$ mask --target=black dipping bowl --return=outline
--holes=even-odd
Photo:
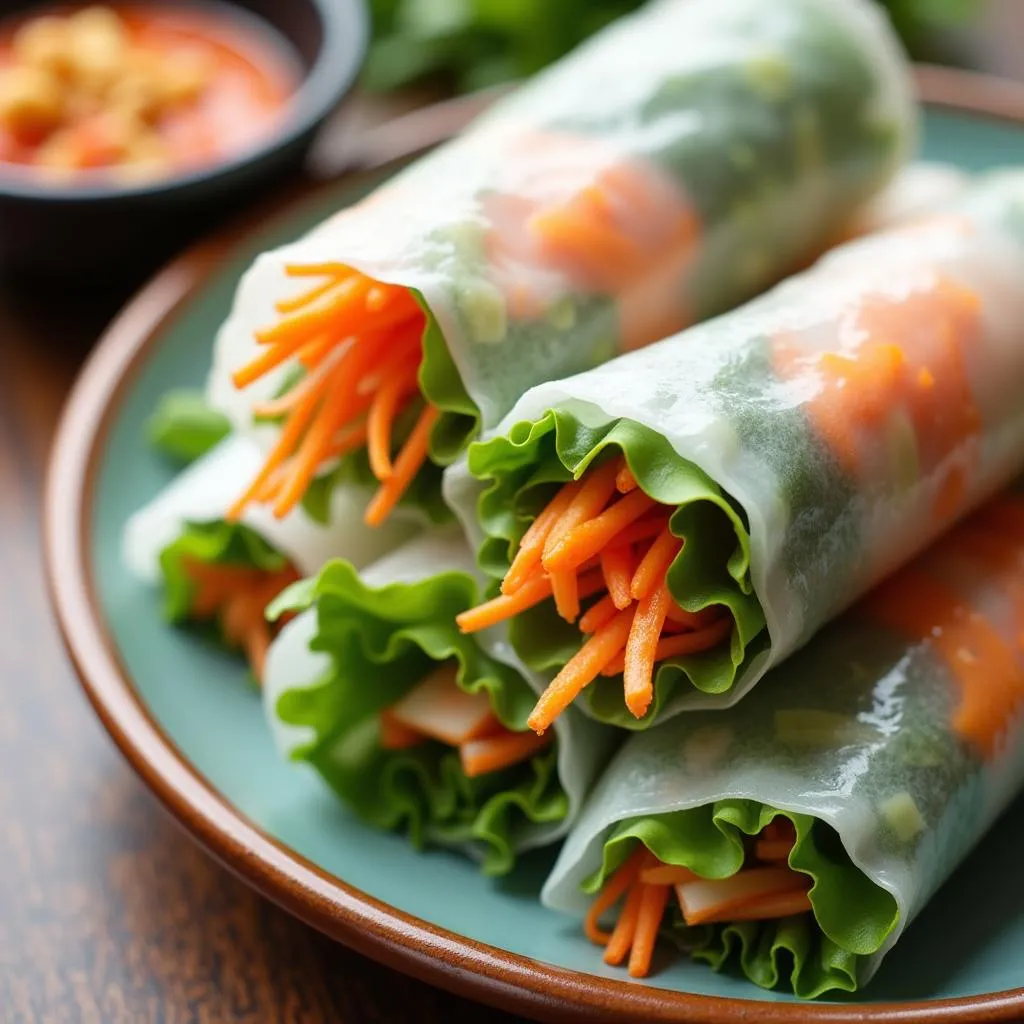
[[[304,78],[278,126],[253,146],[202,169],[135,186],[112,183],[54,184],[26,175],[0,175],[0,272],[34,277],[51,275],[92,284],[120,271],[135,277],[146,273],[177,248],[300,167],[319,127],[349,92],[360,69],[368,42],[368,20],[364,0],[218,0],[208,6],[232,8],[259,17],[289,41],[301,60]],[[0,0],[0,17],[42,6],[29,0]],[[158,6],[179,6],[167,0],[140,0]],[[207,6],[191,2],[180,6]]]

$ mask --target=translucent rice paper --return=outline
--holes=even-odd
[[[971,182],[971,176],[953,165],[939,162],[916,161],[903,168],[889,184],[870,200],[856,213],[846,229],[847,237],[857,237],[893,227],[949,204],[967,191]]]
[[[884,17],[870,0],[664,0],[614,24],[503,101],[460,138],[420,160],[356,206],[339,213],[297,242],[261,256],[243,279],[216,346],[208,397],[240,426],[272,437],[273,427],[253,427],[249,407],[279,390],[286,367],[238,392],[229,375],[257,354],[252,332],[278,320],[273,304],[310,286],[285,276],[285,264],[343,263],[379,280],[416,289],[428,307],[451,355],[421,374],[421,383],[444,414],[475,407],[485,428],[493,426],[523,392],[540,381],[568,375],[736,304],[816,255],[862,201],[885,183],[913,142],[915,113],[905,61]],[[597,194],[618,238],[641,269],[623,281],[613,273],[620,261],[576,231],[568,242],[537,239],[535,215],[554,211],[579,216]],[[436,440],[453,427],[443,420],[433,434]]]
[[[317,629],[315,608],[309,608],[286,625],[272,643],[267,657],[263,683],[264,709],[278,749],[285,758],[315,739],[315,731],[281,721],[276,712],[280,696],[290,690],[311,688],[331,670],[331,655],[309,649],[309,644]],[[601,766],[607,761],[613,739],[611,733],[574,711],[561,717],[553,727],[558,743],[558,775],[569,802],[569,813],[561,822],[537,825],[523,840],[519,852],[548,844],[562,837],[576,818]],[[472,555],[458,527],[450,526],[420,535],[366,568],[360,575],[367,586],[382,587],[394,583],[416,583],[441,573],[460,572],[477,576]],[[522,668],[509,648],[503,646],[491,656],[523,674]],[[464,849],[470,856],[478,853],[472,843]]]
[[[579,885],[600,867],[604,842],[615,823],[706,805],[727,797],[753,800],[777,809],[809,815],[834,827],[856,868],[897,899],[899,923],[880,951],[864,964],[864,983],[900,934],[1024,784],[1024,501],[1019,493],[993,502],[868,597],[770,676],[752,695],[730,711],[686,715],[628,740],[610,764],[565,843],[541,896],[544,904],[579,916],[591,902]],[[854,922],[861,908],[851,904],[848,912]]]
[[[944,213],[834,249],[811,268],[736,311],[575,377],[541,384],[524,396],[493,434],[507,436],[518,424],[536,422],[555,408],[594,428],[623,419],[642,424],[667,440],[679,457],[703,471],[739,506],[749,526],[752,584],[765,616],[771,646],[744,663],[732,689],[715,697],[695,692],[675,695],[661,711],[659,720],[687,708],[728,706],[879,580],[913,557],[952,523],[1009,482],[1024,465],[1024,287],[1024,172],[1004,171],[983,178]],[[859,435],[857,474],[847,471],[821,429],[823,395],[833,404],[842,387],[826,391],[825,367],[848,357],[857,362],[867,337],[857,318],[881,305],[898,310],[941,282],[977,295],[977,329],[950,360],[942,323],[923,329],[917,321],[885,340],[901,346],[924,394],[964,378],[966,410],[940,399],[927,406],[928,425],[918,430],[901,391]],[[481,487],[462,462],[446,471],[445,496],[463,522],[474,548],[484,539],[476,513]],[[947,445],[950,419],[962,411],[977,422],[967,436]],[[883,387],[875,393],[862,382],[866,402],[890,400]],[[871,372],[884,381],[884,364]]]
[[[141,579],[155,584],[161,577],[160,554],[181,535],[188,523],[221,520],[260,467],[262,458],[258,445],[250,438],[235,433],[187,468],[146,506],[134,514],[126,525],[123,540],[123,558],[128,568]],[[279,521],[264,506],[248,507],[241,521],[288,558],[301,574],[314,573],[330,557],[348,557],[358,565],[366,564],[413,534],[419,526],[403,514],[377,530],[363,525],[361,511],[364,501],[358,492],[348,487],[333,488],[328,525],[319,525],[299,507]]]

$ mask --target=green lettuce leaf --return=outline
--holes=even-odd
[[[338,559],[327,564],[317,577],[293,585],[270,606],[268,617],[315,607],[317,629],[309,648],[329,654],[332,667],[314,686],[284,691],[273,710],[283,723],[311,728],[314,739],[293,751],[292,758],[309,763],[356,813],[375,827],[405,830],[414,845],[473,846],[481,856],[483,872],[497,876],[511,870],[522,837],[538,824],[561,821],[568,812],[568,800],[556,773],[556,747],[504,771],[468,780],[462,773],[457,752],[437,742],[402,751],[385,751],[379,746],[378,715],[416,685],[437,663],[454,658],[458,662],[457,684],[469,693],[486,692],[499,719],[509,728],[522,731],[536,698],[520,675],[486,655],[472,638],[462,635],[454,624],[455,615],[478,602],[477,583],[465,572],[447,572],[418,582],[368,586],[350,564]]]
[[[179,623],[187,620],[192,601],[194,585],[184,568],[185,561],[190,558],[205,564],[227,564],[273,572],[283,570],[287,565],[287,559],[252,529],[240,523],[231,523],[224,520],[215,520],[206,522],[190,522],[177,539],[166,547],[159,555],[165,590],[164,609],[169,622]]]
[[[581,474],[605,450],[621,450],[643,489],[658,501],[678,507],[669,524],[673,533],[688,540],[668,571],[669,587],[680,606],[693,613],[716,603],[729,608],[735,624],[730,643],[710,652],[670,659],[658,666],[651,710],[637,721],[624,705],[621,678],[598,677],[583,697],[598,720],[626,729],[645,729],[657,719],[658,711],[680,688],[692,686],[706,693],[721,693],[730,689],[743,666],[769,643],[763,613],[750,581],[750,538],[743,513],[709,477],[677,455],[660,435],[632,421],[621,420],[599,427],[588,427],[560,409],[546,414],[540,421],[516,424],[505,434],[470,446],[469,471],[487,484],[479,500],[478,513],[486,537],[477,555],[481,569],[498,580],[503,576],[526,529],[560,484]],[[510,625],[510,641],[528,666],[539,673],[557,670],[581,647],[579,629],[559,618],[548,601],[515,618]]]
[[[775,921],[688,927],[677,910],[664,933],[681,947],[718,970],[736,960],[747,978],[765,989],[787,984],[799,998],[814,999],[830,991],[856,991],[865,959],[878,952],[899,921],[895,898],[865,876],[852,862],[833,829],[808,815],[786,812],[752,800],[724,799],[705,806],[620,823],[604,845],[602,867],[584,883],[585,892],[594,893],[625,860],[639,840],[664,863],[686,867],[705,878],[725,878],[734,874],[744,865],[744,836],[753,836],[778,816],[790,819],[798,836],[789,860],[790,866],[814,879],[810,894],[814,915],[799,915]]]
[[[231,432],[231,424],[226,416],[209,405],[201,392],[189,390],[171,390],[164,395],[146,424],[146,434],[151,445],[163,454],[177,462],[186,463],[194,461],[211,449]]]

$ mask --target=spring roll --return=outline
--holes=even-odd
[[[840,242],[887,229],[912,220],[949,204],[963,195],[970,186],[970,174],[948,163],[924,161],[916,161],[904,167],[887,186],[875,195],[856,212],[846,226]]]
[[[507,622],[509,639],[528,667],[551,681],[529,722],[540,732],[578,697],[589,714],[625,728],[642,728],[691,706],[729,706],[827,621],[1008,481],[1024,466],[1024,325],[1024,172],[1009,171],[980,179],[960,200],[926,218],[841,246],[807,271],[732,313],[572,378],[540,385],[525,396],[491,438],[473,445],[466,464],[449,469],[447,492],[479,552],[481,566],[502,583],[500,595],[459,619],[467,632]]]
[[[284,593],[272,606],[270,615],[295,614],[271,645],[265,674],[264,703],[280,751],[292,759],[312,766],[347,805],[374,827],[405,831],[411,842],[461,850],[478,860],[485,874],[505,874],[522,851],[550,843],[565,834],[607,755],[615,735],[578,715],[566,716],[550,736],[538,737],[524,723],[535,697],[510,656],[507,664],[487,654],[474,638],[464,636],[454,627],[454,616],[477,601],[478,589],[471,554],[456,526],[451,524],[415,539],[359,573],[350,562],[336,560]]]
[[[602,945],[615,919],[604,961],[627,964],[633,976],[646,975],[659,932],[716,969],[732,963],[763,988],[788,987],[806,999],[836,990],[854,991],[868,981],[904,930],[1024,784],[1024,489],[1019,488],[970,517],[905,570],[889,579],[781,667],[742,703],[728,711],[685,715],[627,741],[603,776],[562,850],[541,897],[547,905],[584,916],[587,935]]]
[[[211,625],[217,639],[245,654],[258,682],[272,631],[263,614],[269,601],[302,575],[316,572],[330,557],[346,555],[362,566],[409,537],[419,526],[408,516],[398,517],[381,530],[371,530],[361,522],[358,501],[351,488],[335,487],[323,525],[298,508],[281,520],[259,506],[247,510],[241,521],[228,521],[226,511],[261,461],[261,451],[252,439],[233,433],[179,474],[166,489],[130,518],[124,532],[123,555],[127,568],[141,580],[164,587],[165,614],[171,622]]]
[[[264,464],[232,507],[231,516],[260,503],[282,517],[307,495],[347,478],[375,490],[364,515],[369,524],[381,523],[400,501],[415,503],[442,520],[439,475],[483,428],[492,428],[530,386],[584,369],[739,303],[820,253],[857,206],[885,184],[907,151],[916,120],[904,60],[884,17],[866,0],[663,0],[613,25],[500,103],[462,137],[432,153],[301,240],[260,257],[242,281],[232,311],[217,339],[208,395],[241,429],[253,431],[267,450]]]

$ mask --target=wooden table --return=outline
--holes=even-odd
[[[417,1021],[421,1024],[481,1019],[506,1024],[518,1019],[482,1008],[385,969],[325,939],[255,895],[199,850],[157,806],[107,739],[76,684],[48,607],[39,555],[40,502],[45,460],[60,407],[90,346],[127,295],[122,292],[69,298],[0,286],[0,604],[6,615],[0,650],[0,1022],[224,1022]],[[991,40],[1016,39],[1016,47],[996,46],[999,68],[1024,75],[1024,51],[1020,44],[1024,5],[1016,0],[992,0]]]

